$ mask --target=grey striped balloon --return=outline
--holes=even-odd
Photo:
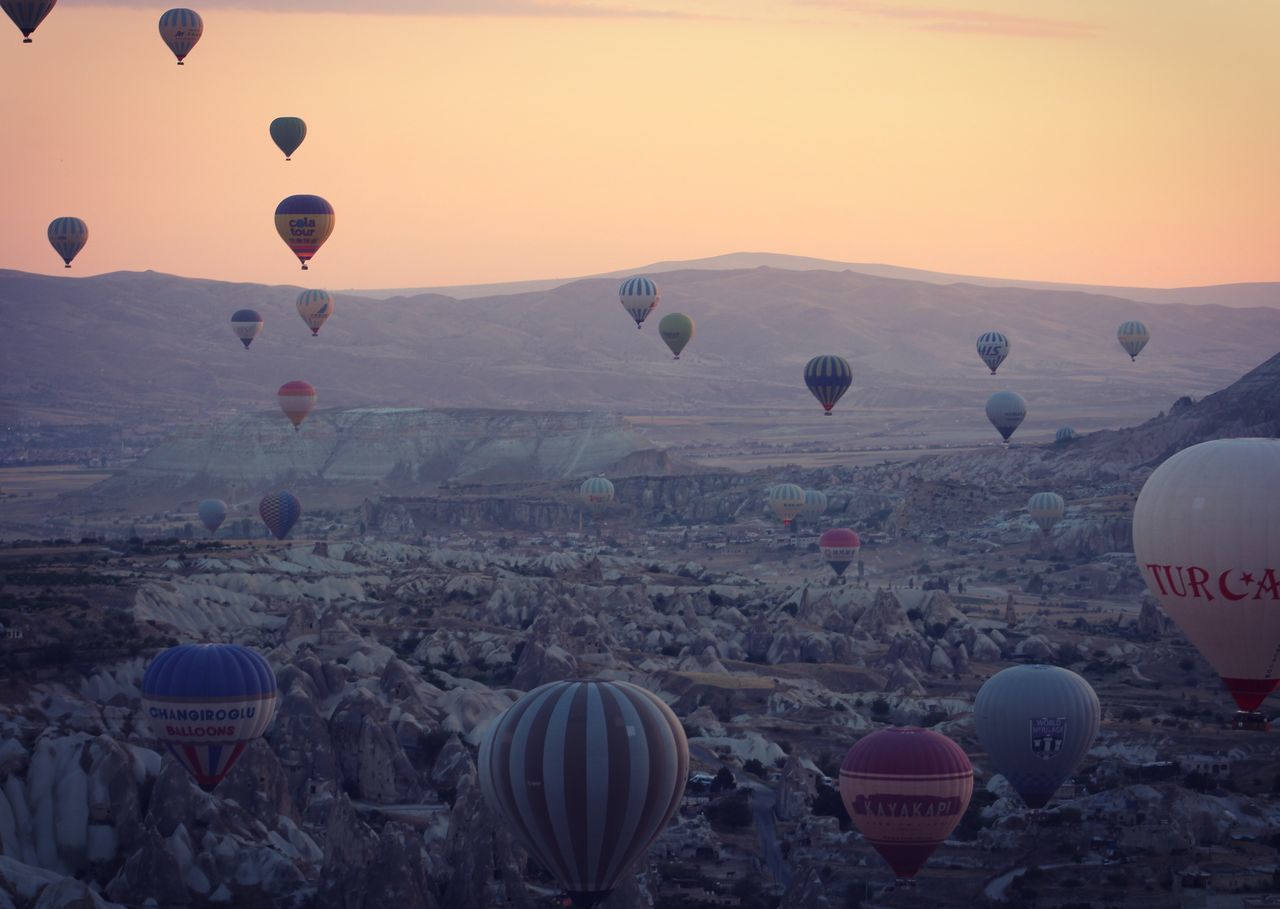
[[[1019,665],[1002,670],[982,685],[974,702],[976,734],[996,766],[1032,810],[1043,807],[1082,760],[1096,738],[1100,722],[1100,703],[1094,690],[1084,678],[1067,669],[1049,665]]]
[[[556,877],[578,907],[589,907],[605,897],[646,851],[675,813],[685,788],[689,763],[687,740],[679,721],[669,708],[653,694],[628,682],[560,681],[530,691],[492,723],[480,747],[478,767],[481,789],[490,807],[511,825],[524,847]]]

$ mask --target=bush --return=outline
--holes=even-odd
[[[882,717],[888,714],[890,710],[890,704],[882,697],[877,697],[871,704],[871,712],[878,717]]]

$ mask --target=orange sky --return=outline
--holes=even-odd
[[[0,267],[62,273],[43,232],[55,215],[80,215],[92,232],[74,273],[150,268],[192,276],[338,288],[470,283],[575,275],[738,250],[771,251],[995,276],[1158,286],[1280,279],[1280,53],[1280,3],[1268,0],[1126,2],[1083,0],[1019,0],[791,0],[597,0],[368,0],[359,4],[300,0],[197,4],[205,19],[205,38],[179,69],[155,32],[161,6],[144,8],[62,0],[26,47],[6,21],[0,39],[6,193],[0,211]],[[274,205],[296,191],[323,194],[337,208],[337,229],[305,276],[273,230]],[[269,120],[286,114],[304,117],[311,133],[287,165],[266,136]],[[325,7],[430,11],[359,14],[266,11]]]

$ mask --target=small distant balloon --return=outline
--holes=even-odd
[[[998,368],[1007,357],[1011,346],[1009,339],[999,331],[989,331],[980,336],[977,341],[977,351],[980,357],[989,368],[992,375],[996,374]]]
[[[44,19],[51,11],[56,4],[57,0],[0,0],[0,6],[8,15],[21,32],[23,36],[23,43],[32,44],[30,36]]]
[[[281,409],[293,424],[296,431],[314,407],[316,396],[316,389],[311,384],[304,381],[296,380],[282,385],[278,391],[278,401]]]
[[[271,493],[262,498],[259,505],[259,514],[270,532],[279,540],[283,540],[289,533],[301,515],[302,509],[300,501],[290,493],[283,492]]]
[[[843,577],[844,572],[857,556],[860,549],[860,539],[857,533],[847,528],[833,528],[824,532],[819,539],[819,547],[822,558],[828,562],[838,577]]]
[[[262,329],[263,325],[263,318],[257,311],[250,309],[242,309],[236,311],[231,318],[231,327],[233,332],[247,350]]]
[[[1118,329],[1117,336],[1120,344],[1131,357],[1131,361],[1136,361],[1136,357],[1146,345],[1150,338],[1150,334],[1146,326],[1141,321],[1125,321]]]
[[[1026,415],[1026,402],[1019,394],[1009,391],[1001,391],[990,396],[986,405],[987,418],[1000,433],[1006,447],[1012,434],[1024,420]]]
[[[614,485],[604,476],[590,477],[582,483],[579,490],[580,497],[587,509],[593,513],[598,513],[614,500],[615,492]]]
[[[1052,492],[1040,492],[1031,496],[1028,502],[1028,511],[1031,517],[1047,538],[1053,527],[1063,516],[1065,512],[1065,502],[1062,496]]]
[[[1078,433],[1071,427],[1063,427],[1058,429],[1055,435],[1055,443],[1067,443],[1072,441],[1078,437]]]
[[[302,194],[288,197],[279,204],[275,213],[275,225],[280,236],[299,260],[304,271],[308,269],[308,262],[322,246],[331,234],[336,222],[335,211],[328,201],[318,196]]]
[[[806,489],[805,494],[805,504],[799,516],[811,521],[825,513],[828,503],[826,494],[820,490]]]
[[[622,306],[635,321],[638,329],[658,304],[661,294],[657,284],[648,277],[636,276],[627,279],[620,287],[619,298]]]
[[[188,8],[175,8],[164,12],[159,21],[159,32],[163,40],[176,57],[179,65],[184,65],[184,60],[200,39],[203,32],[203,22],[199,14]]]
[[[226,518],[228,511],[226,503],[219,499],[210,499],[201,500],[197,508],[197,514],[201,522],[211,534],[216,533]]]
[[[269,125],[269,133],[274,142],[286,156],[285,160],[290,161],[292,155],[303,142],[307,133],[307,128],[305,123],[301,118],[288,116],[275,118]]]
[[[784,526],[789,526],[793,520],[801,513],[805,504],[805,494],[802,488],[794,484],[779,484],[770,489],[768,498],[770,506],[774,512],[783,522]]]
[[[320,329],[334,311],[334,302],[332,296],[323,290],[309,290],[301,292],[297,299],[296,306],[299,314],[311,330],[313,337],[318,335]]]
[[[852,384],[852,373],[850,365],[844,358],[833,355],[823,355],[812,358],[806,365],[804,373],[805,384],[824,409],[825,414],[829,416],[832,409]]]
[[[683,349],[694,336],[695,328],[694,320],[681,313],[670,313],[661,319],[659,325],[659,335],[673,353],[674,359],[678,360]]]
[[[50,224],[47,231],[49,242],[64,262],[66,268],[70,268],[72,261],[85,245],[88,238],[88,229],[86,223],[78,217],[63,216],[54,219]]]

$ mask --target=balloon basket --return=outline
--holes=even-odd
[[[27,37],[23,39],[22,43],[26,44],[30,44],[33,43],[32,39],[28,37]]]

